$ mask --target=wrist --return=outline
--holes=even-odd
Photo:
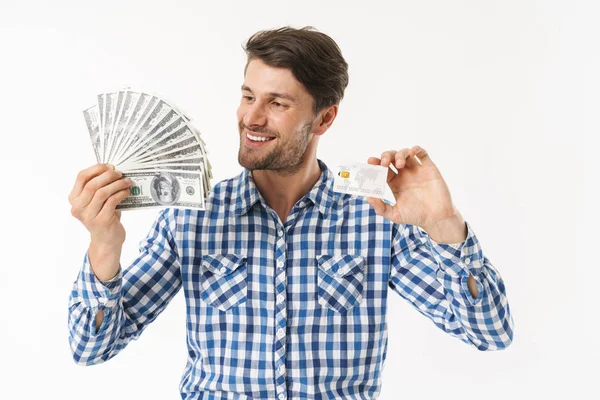
[[[90,249],[94,248],[94,251],[102,253],[109,253],[120,252],[124,243],[110,238],[108,239],[102,237],[107,235],[98,235],[90,234]]]
[[[103,281],[107,281],[115,277],[119,270],[121,250],[122,250],[122,246],[111,243],[105,243],[92,240],[88,250],[88,258],[92,270],[97,279]]]
[[[434,241],[441,244],[458,244],[462,242],[466,239],[468,231],[465,221],[461,214],[457,211],[453,216],[429,223],[421,227],[429,236]]]

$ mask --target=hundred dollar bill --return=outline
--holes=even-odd
[[[123,177],[128,177],[134,182],[130,189],[130,195],[126,198],[117,206],[117,210],[128,210],[164,207],[180,208],[205,209],[205,201],[203,179],[202,174],[197,172],[164,171],[124,173]]]
[[[124,152],[132,147],[131,145],[132,141],[136,140],[138,136],[140,126],[142,125],[148,115],[155,106],[158,99],[154,96],[144,93],[140,93],[133,111],[130,121],[130,125],[128,128],[128,133],[126,138],[121,143],[114,160],[119,160]]]
[[[126,177],[131,173],[138,173],[145,172],[147,173],[168,171],[166,172],[191,172],[203,174],[204,172],[202,163],[185,164],[181,163],[163,163],[159,164],[141,164],[131,165],[124,173]]]
[[[152,155],[142,159],[138,159],[135,163],[153,163],[177,159],[186,158],[191,156],[198,157],[203,156],[201,145],[197,143],[196,139],[190,138],[172,145],[165,149],[159,154]]]
[[[188,157],[185,157],[177,159],[168,160],[169,165],[170,164],[200,164],[204,162],[205,162],[205,157],[201,156],[192,156]],[[133,166],[150,166],[161,165],[162,163],[163,162],[151,163],[153,162],[145,163],[136,163],[138,162],[130,164]]]
[[[102,116],[102,121],[103,130],[102,134],[103,148],[103,159],[106,163],[108,160],[110,148],[110,134],[112,129],[113,123],[116,107],[116,96],[112,93],[105,93],[107,94],[98,95],[103,98],[104,104],[104,110]]]
[[[146,172],[147,173],[154,171],[181,172],[192,172],[199,173],[202,177],[203,188],[205,197],[207,197],[210,190],[210,182],[205,172],[205,163],[203,158],[195,158],[197,159],[180,160],[183,161],[195,161],[193,162],[185,163],[178,160],[173,160],[172,162],[164,163],[133,164],[129,165],[125,173],[125,177],[128,174],[133,172],[138,173]]]
[[[139,125],[138,129],[128,147],[128,151],[133,151],[141,148],[140,144],[141,142],[151,130],[155,126],[159,123],[170,110],[170,108],[168,104],[159,98],[153,109],[144,117],[143,122]]]
[[[119,128],[119,122],[121,115],[125,94],[125,90],[120,90],[115,93],[111,93],[109,94],[113,99],[115,105],[114,110],[115,110],[114,115],[112,119],[112,123],[109,134],[108,156],[107,160],[111,161],[115,150],[116,134]]]
[[[139,159],[145,158],[149,155],[159,152],[163,148],[165,148],[169,145],[183,140],[194,135],[187,127],[185,120],[172,109],[163,119],[160,123],[156,125],[146,137],[138,146],[134,151],[130,151],[119,161],[120,163],[129,162],[133,162]]]
[[[105,162],[104,153],[104,146],[105,148],[104,140],[104,126],[105,104],[105,94],[101,94],[97,96],[98,110],[98,120],[99,126],[100,142],[99,140],[100,146],[100,162]]]
[[[192,119],[185,111],[169,98],[167,98],[161,94],[154,92],[153,91],[152,95],[157,97],[161,99],[164,102],[172,109],[177,111],[185,121],[187,123],[191,121],[192,121]],[[127,86],[128,89],[136,92],[138,91],[142,92],[135,86]]]
[[[382,199],[387,198],[388,190],[386,190],[387,184],[387,180],[388,168],[380,166],[372,165],[365,163],[353,163],[340,165],[334,168],[334,192],[351,194],[370,197],[374,197]]]
[[[200,132],[195,126],[191,125],[188,127],[190,127],[197,137],[201,145],[201,150],[204,157],[205,169],[210,180],[211,179],[213,178],[212,170],[212,166],[207,156],[208,152],[206,144],[202,138]]]
[[[205,155],[194,154],[190,156],[184,156],[176,158],[169,159],[165,161],[156,161],[140,162],[136,162],[126,165],[137,166],[159,166],[163,164],[161,163],[167,162],[170,164],[197,164],[202,163],[204,164],[204,168],[208,175],[208,177],[212,179],[213,177],[209,170],[211,169],[211,165],[209,161]]]
[[[100,127],[98,110],[98,106],[95,105],[83,111],[84,117],[88,130],[95,156],[98,163],[102,162],[101,161],[101,146]]]
[[[172,101],[169,99],[165,99],[164,96],[160,96],[172,109],[177,111],[185,121],[187,123],[191,122],[192,118],[184,112],[182,108],[181,108]]]
[[[120,151],[122,142],[128,134],[127,130],[132,122],[134,111],[140,94],[126,89],[124,96],[122,108],[120,114],[119,119],[116,123],[114,137],[115,135],[114,142],[113,156],[110,162],[115,163],[117,160],[117,156]]]
[[[119,99],[119,95],[117,91],[113,93],[107,93],[107,107],[109,103],[111,106],[110,110],[107,109],[108,114],[106,116],[106,128],[108,132],[107,139],[105,154],[106,154],[106,162],[110,162],[111,158],[111,154],[113,146],[113,135],[114,129],[120,106]]]

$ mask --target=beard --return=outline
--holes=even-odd
[[[246,139],[243,134],[244,130],[250,130],[241,120],[238,125],[240,136],[240,146],[238,156],[238,161],[240,165],[250,170],[269,170],[276,171],[283,175],[290,175],[300,170],[304,162],[304,156],[311,138],[312,123],[307,123],[294,133],[290,135],[288,139],[284,140],[278,132],[269,130],[265,128],[259,128],[251,131],[258,133],[264,133],[275,137],[277,142],[275,146],[270,151],[266,152],[262,149],[255,149],[246,147],[242,144]]]

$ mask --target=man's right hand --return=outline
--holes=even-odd
[[[126,237],[125,230],[120,221],[121,212],[116,210],[116,206],[129,195],[129,189],[132,183],[129,179],[123,179],[121,172],[115,171],[113,166],[106,164],[97,164],[91,167],[81,171],[78,175],[69,199],[72,215],[84,224],[91,237],[90,247],[88,253],[89,260],[96,277],[101,280],[109,280],[117,274],[119,266],[121,249]]]

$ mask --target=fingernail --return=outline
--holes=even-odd
[[[107,164],[109,163],[105,164],[108,165],[106,166],[113,170],[115,170],[115,166],[111,164]]]

